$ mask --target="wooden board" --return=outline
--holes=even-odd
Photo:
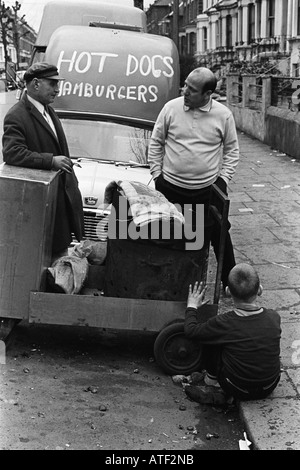
[[[42,290],[45,282],[45,271],[51,260],[51,252],[53,225],[56,206],[57,172],[27,169],[3,164],[0,168],[0,218],[1,222],[0,229],[0,318],[28,318],[29,304],[29,295],[32,290]]]
[[[119,298],[89,295],[72,295],[37,292],[30,292],[30,298],[29,321],[32,323],[84,326],[125,330],[133,330],[158,332],[165,326],[176,319],[180,320],[184,320],[185,314],[186,302],[159,301],[153,300]]]
[[[206,283],[208,262],[209,247],[205,246],[202,250],[194,251],[189,251],[172,249],[167,246],[155,244],[149,241],[143,243],[138,241],[108,239],[108,244],[104,288],[105,295],[112,297],[173,301],[186,301],[189,285],[197,280]]]

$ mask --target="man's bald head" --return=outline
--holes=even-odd
[[[204,67],[198,67],[191,72],[188,76],[185,81],[185,85],[183,93],[184,97],[184,104],[189,108],[200,108],[207,105],[211,99],[211,95],[215,90],[217,83],[215,75],[208,69]]]
[[[217,79],[213,72],[209,69],[205,67],[199,67],[195,69],[188,75],[188,78],[192,80],[194,84],[195,83],[196,83],[198,88],[202,90],[202,94],[203,93],[210,90],[212,93],[215,91],[217,84]]]
[[[233,268],[230,272],[228,278],[228,287],[232,296],[240,300],[247,301],[255,297],[259,294],[260,286],[260,282],[259,277],[257,273],[253,267],[248,264],[244,263],[240,263]]]

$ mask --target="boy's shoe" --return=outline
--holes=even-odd
[[[205,372],[196,372],[198,371],[194,372],[190,375],[190,384],[193,385],[203,385],[206,383],[204,382],[205,376]]]
[[[212,387],[218,388],[220,389],[221,387],[219,383],[216,378],[212,378],[207,373],[204,378],[204,381],[205,385]]]
[[[193,372],[190,376],[189,384],[194,385],[203,385],[212,386],[217,388],[221,388],[219,383],[216,378],[210,377],[204,369],[202,372]]]
[[[205,385],[204,386],[188,385],[184,389],[187,396],[192,400],[199,403],[204,404],[219,405],[223,405],[227,404],[226,397],[224,391],[220,388],[213,387]]]

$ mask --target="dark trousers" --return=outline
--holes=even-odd
[[[72,233],[70,219],[69,220],[70,208],[69,210],[67,199],[64,188],[64,175],[59,175],[56,211],[53,233],[52,246],[52,252],[53,256],[56,256],[68,248],[72,240]]]
[[[211,226],[209,231],[210,235],[210,241],[217,259],[219,259],[219,244],[221,227],[219,223],[213,221],[209,215],[209,204],[211,187],[210,186],[206,188],[193,190],[182,188],[174,185],[165,180],[161,174],[156,180],[155,183],[156,190],[160,191],[170,202],[180,204],[181,208],[186,204],[192,204],[193,212],[196,213],[195,205],[200,204],[204,205],[204,209],[205,223],[207,226]],[[230,270],[236,265],[233,247],[229,231],[230,227],[230,223],[228,221],[228,230],[226,235],[223,265],[221,279],[224,287],[227,286],[227,280]]]
[[[265,398],[271,394],[278,384],[280,380],[280,374],[270,380],[254,384],[251,382],[242,382],[228,375],[222,362],[222,350],[220,346],[214,345],[203,345],[202,352],[202,366],[211,377],[216,377],[222,389],[223,389],[227,396],[231,396],[237,399],[244,400],[257,400]]]

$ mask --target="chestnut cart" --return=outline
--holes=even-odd
[[[1,164],[0,172],[0,340],[6,340],[15,324],[22,320],[32,323],[83,326],[119,330],[145,331],[157,333],[154,343],[154,353],[157,363],[169,374],[188,374],[197,369],[201,361],[201,346],[185,337],[183,327],[188,289],[188,285],[196,280],[206,280],[209,252],[209,246],[206,242],[202,249],[197,251],[185,251],[175,250],[153,243],[140,243],[129,240],[108,240],[106,264],[100,266],[90,265],[88,277],[80,294],[71,295],[47,292],[47,270],[51,262],[51,246],[58,180],[56,172],[28,169]],[[221,225],[221,247],[215,282],[213,303],[205,306],[205,316],[217,315],[224,248],[224,239],[229,207],[229,199],[215,187],[212,193],[211,210]]]

